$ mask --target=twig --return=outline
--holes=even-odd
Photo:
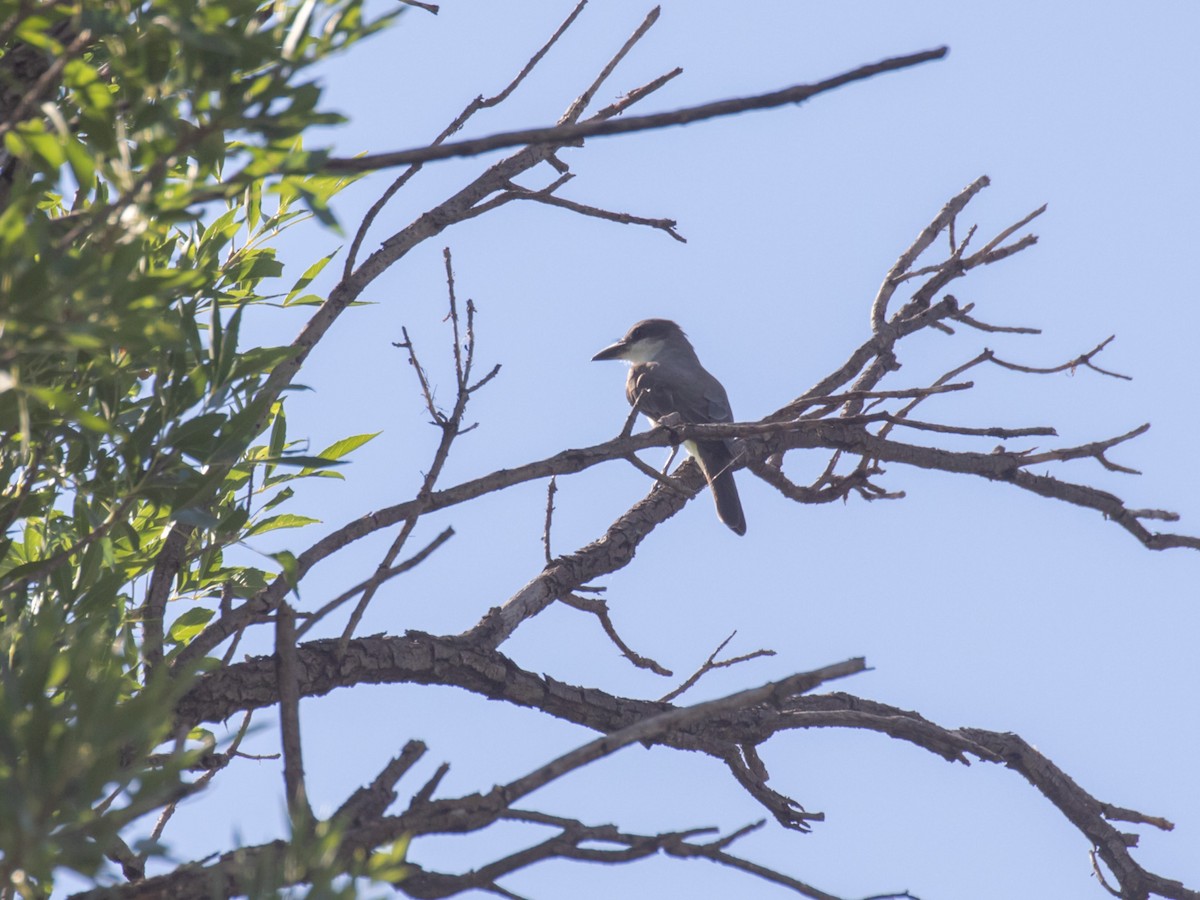
[[[448,294],[448,312],[446,318],[450,321],[452,337],[452,357],[454,361],[456,393],[453,410],[447,415],[436,408],[428,380],[416,357],[414,348],[406,330],[402,332],[405,339],[404,343],[416,372],[427,407],[442,433],[431,464],[416,497],[413,514],[405,519],[400,531],[379,566],[380,579],[365,587],[343,630],[340,646],[344,648],[348,643],[380,585],[414,529],[429,500],[430,496],[447,460],[454,440],[470,428],[463,428],[463,417],[471,394],[489,381],[498,371],[498,367],[476,385],[470,384],[476,346],[474,330],[475,305],[468,300],[465,344],[461,335],[451,250],[447,247],[442,249]],[[431,552],[436,547],[432,544],[427,549]]]
[[[550,535],[554,508],[553,499],[557,490],[556,477],[552,476],[549,481],[547,489],[546,508],[543,535],[544,556],[547,565],[551,565],[552,559]]]
[[[1137,811],[1116,806],[1104,802],[1101,806],[1103,816],[1111,821],[1120,821],[1138,824],[1147,824],[1164,831],[1173,831],[1175,827],[1174,823],[1162,817],[1146,815]]]
[[[777,822],[785,828],[806,833],[811,831],[811,822],[824,820],[824,814],[819,812],[808,812],[801,804],[769,787],[767,783],[769,776],[752,743],[747,742],[723,753],[723,759],[734,778],[751,796],[772,813]]]
[[[456,533],[452,527],[447,527],[424,547],[411,557],[396,565],[385,569],[379,569],[367,579],[339,595],[308,616],[304,624],[297,629],[297,639],[301,638],[319,622],[351,598],[373,587],[377,588],[392,578],[409,571],[423,562]]]
[[[877,333],[882,329],[886,321],[888,304],[897,287],[913,264],[938,236],[957,216],[977,193],[990,184],[988,176],[981,176],[965,188],[945,205],[941,211],[896,261],[886,275],[872,304],[870,317],[873,331]]]
[[[656,6],[652,9],[622,46],[610,59],[593,81],[569,107],[559,121],[560,126],[576,122],[590,103],[595,94],[635,45],[640,41],[659,18],[661,8]]]
[[[969,267],[990,261],[993,253],[999,246],[1013,234],[1044,213],[1048,206],[1044,204],[1020,220],[1002,231],[980,250],[966,260]]]
[[[395,785],[425,753],[427,748],[421,741],[409,740],[403,748],[400,755],[390,760],[370,784],[355,791],[338,809],[333,818],[352,826],[379,818],[396,799]]]
[[[967,390],[974,387],[974,381],[949,384],[940,384],[929,387],[887,391],[851,391],[830,395],[810,397],[806,396],[796,403],[789,405],[789,410],[798,413],[809,406],[821,406],[836,407],[846,403],[866,400],[922,398],[936,394]],[[824,415],[827,413],[823,412],[816,415]]]
[[[684,682],[676,688],[660,698],[660,702],[671,702],[680,696],[696,684],[705,674],[716,669],[728,667],[757,658],[775,655],[775,650],[761,649],[726,660],[716,661],[716,657],[736,635],[736,630],[724,639],[701,666]]]
[[[1104,456],[1106,450],[1137,437],[1149,430],[1150,425],[1146,423],[1124,434],[1107,439],[1073,447],[1049,451],[1039,454],[1030,454],[1022,457],[1022,467],[1032,466],[1048,461],[1064,461],[1089,457],[1094,458],[1108,470],[1129,474],[1141,474],[1139,471],[1113,463]]]
[[[574,593],[568,593],[559,599],[565,604],[573,608],[590,613],[596,616],[606,634],[624,656],[636,667],[650,670],[661,676],[670,677],[673,673],[652,659],[637,654],[623,641],[615,630],[606,601],[599,598],[586,598]]]
[[[240,755],[239,749],[242,742],[249,730],[253,714],[253,710],[247,710],[244,714],[241,724],[227,751],[221,754],[213,754],[217,759],[217,764],[211,767],[197,779],[193,786],[196,791],[203,789],[218,773]],[[172,801],[165,806],[158,816],[150,836],[151,841],[157,842],[161,837],[169,821],[174,814],[177,808],[178,801]]]
[[[1074,372],[1078,367],[1083,366],[1104,375],[1124,380],[1132,380],[1132,377],[1104,369],[1094,364],[1091,360],[1101,352],[1115,339],[1115,335],[1111,335],[1091,350],[1065,363],[1052,367],[1043,368],[1020,365],[1002,360],[995,356],[991,350],[985,351],[988,361],[1007,369],[1030,374],[1053,374],[1066,371]]]
[[[1041,334],[1042,330],[1038,328],[1019,326],[997,326],[982,322],[967,314],[966,308],[960,314],[953,316],[955,320],[981,331],[991,333],[1003,333],[1037,335]]]
[[[623,458],[641,472],[649,477],[659,484],[685,498],[689,499],[695,494],[686,490],[679,484],[665,473],[665,468],[661,472],[643,461],[633,453],[629,453]]]
[[[845,476],[833,473],[833,461],[811,486],[801,486],[790,480],[776,467],[758,462],[751,462],[748,468],[787,498],[804,504],[820,504],[846,500],[852,490],[866,496],[869,491],[873,499],[904,499],[904,492],[888,493],[870,483],[867,470],[857,468]]]
[[[623,224],[641,225],[663,231],[679,242],[687,243],[686,238],[679,234],[676,228],[678,223],[674,219],[660,218],[649,218],[626,213],[611,211],[556,196],[545,191],[516,191],[512,193],[511,198],[530,200],[566,209],[587,216]]]

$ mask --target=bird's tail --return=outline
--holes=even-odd
[[[746,531],[746,522],[732,470],[733,456],[725,442],[707,442],[698,447],[697,456],[713,494],[718,518],[738,535],[744,535]]]

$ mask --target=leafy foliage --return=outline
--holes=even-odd
[[[321,300],[305,292],[321,268],[314,266],[291,288],[272,294],[284,269],[272,244],[283,229],[310,215],[335,225],[328,202],[347,181],[309,174],[324,155],[302,149],[305,131],[341,118],[322,109],[312,66],[388,24],[364,19],[361,0],[166,0],[36,4],[8,0],[0,4],[0,293],[0,652],[0,877],[5,888],[40,896],[60,865],[91,876],[123,824],[183,792],[181,751],[158,760],[153,770],[136,763],[164,740],[174,703],[188,679],[161,673],[138,653],[139,626],[158,634],[167,660],[202,630],[219,598],[249,597],[278,572],[279,564],[233,565],[225,551],[249,537],[317,521],[279,508],[292,497],[295,478],[321,476],[368,435],[334,445],[325,456],[298,456],[288,440],[280,380],[270,375],[292,352],[286,347],[244,347],[240,333],[247,311]],[[168,614],[147,597],[154,583],[170,587],[168,599],[188,608]],[[179,541],[176,573],[153,572],[169,540]]]

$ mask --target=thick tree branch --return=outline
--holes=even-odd
[[[317,696],[341,686],[368,683],[411,683],[455,685],[486,697],[529,707],[614,737],[616,743],[637,739],[683,750],[697,750],[728,763],[734,759],[739,780],[766,782],[754,747],[780,731],[813,728],[852,728],[869,730],[912,743],[947,760],[967,763],[969,756],[1015,768],[1098,847],[1107,866],[1135,897],[1138,884],[1163,897],[1196,900],[1200,895],[1141,869],[1129,856],[1129,840],[1111,827],[1106,820],[1140,821],[1167,828],[1166,820],[1099,802],[1034,749],[1014,735],[972,728],[946,729],[913,712],[842,693],[802,696],[805,685],[862,669],[862,661],[852,661],[780,682],[703,707],[677,709],[665,703],[621,698],[594,689],[571,686],[523,670],[502,654],[423,634],[411,633],[405,636],[355,639],[339,662],[335,641],[313,641],[298,647],[301,696]],[[278,699],[271,657],[259,657],[204,676],[179,705],[180,725],[220,720],[237,710],[273,705]],[[509,802],[554,774],[615,745],[603,738],[498,790]],[[439,805],[423,822],[448,830],[460,831],[449,811],[457,801],[430,801]],[[497,801],[478,795],[468,819]],[[704,727],[687,725],[698,715]],[[663,716],[674,709],[680,716]]]

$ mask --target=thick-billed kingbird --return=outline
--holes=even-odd
[[[597,353],[592,360],[623,360],[631,363],[626,383],[626,395],[630,404],[657,424],[674,413],[681,424],[729,423],[734,419],[725,389],[701,364],[691,344],[678,324],[666,319],[647,319],[636,323],[622,339]],[[746,532],[746,523],[732,471],[734,457],[729,440],[684,441],[684,446],[697,461],[712,491],[718,516],[735,533],[742,535]]]

